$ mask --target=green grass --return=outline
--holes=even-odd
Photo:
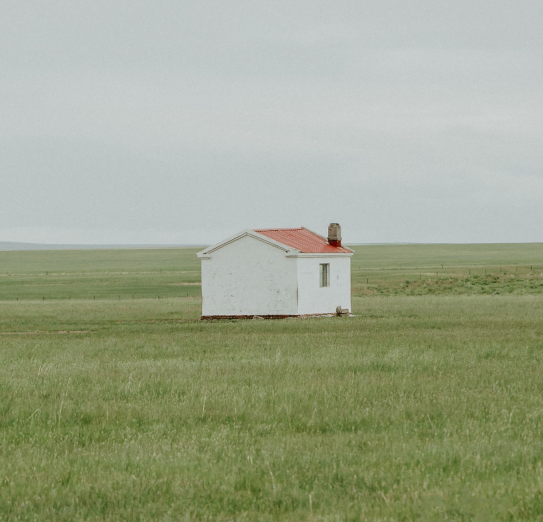
[[[199,281],[193,250],[35,253],[0,253],[0,520],[543,520],[543,296],[539,276],[543,249],[542,245],[487,245],[456,248],[454,246],[358,247],[353,264],[353,318],[200,322],[199,287],[187,297],[176,283]],[[413,271],[442,265],[448,272],[439,277],[414,280]],[[367,283],[365,273],[388,274],[386,282]],[[161,299],[149,298],[170,286],[178,293]],[[97,291],[107,285],[126,291],[119,294]],[[53,286],[48,278],[64,278],[71,284]],[[477,266],[483,274],[463,273]],[[139,285],[150,287],[148,294],[139,291]],[[408,268],[398,265],[409,257]],[[25,298],[13,299],[25,289]],[[45,302],[39,295],[48,288]]]
[[[195,255],[198,249],[176,249],[48,251],[0,252],[0,300],[49,299],[125,299],[198,296],[201,294],[199,283],[200,279],[200,262]]]
[[[196,255],[197,249],[169,249],[0,252],[0,300],[101,299],[129,299],[169,297],[200,297],[200,265]],[[353,290],[355,295],[390,294],[413,294],[413,284],[429,288],[418,288],[417,294],[449,293],[452,279],[455,293],[491,293],[503,291],[507,293],[539,293],[543,275],[543,244],[488,244],[484,245],[388,245],[356,246],[352,264]],[[492,279],[494,275],[507,280],[505,285]],[[474,290],[474,286],[485,286],[478,292]],[[411,287],[405,288],[406,280]]]
[[[389,245],[355,246],[356,255],[353,259],[353,291],[355,295],[395,295],[464,294],[541,293],[543,280],[543,244],[528,244],[437,245]]]

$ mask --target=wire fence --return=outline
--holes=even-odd
[[[102,300],[115,301],[138,300],[151,300],[200,298],[200,296],[195,294],[173,295],[158,295],[154,296],[148,295],[98,295],[73,295],[63,296],[59,295],[39,296],[34,295],[24,296],[4,296],[0,295],[0,301],[68,301],[72,300],[77,301],[98,301]]]
[[[387,286],[418,281],[431,281],[460,278],[496,277],[505,276],[532,279],[543,278],[543,265],[495,265],[449,266],[441,264],[430,267],[410,267],[404,266],[380,267],[352,267],[352,287],[383,285]],[[199,282],[185,283],[190,286],[194,285],[194,291],[177,294],[171,294],[149,293],[143,294],[135,292],[108,293],[92,292],[88,286],[83,292],[61,295],[61,292],[47,293],[32,292],[17,294],[17,290],[3,285],[0,278],[0,301],[63,301],[76,300],[80,301],[115,300],[119,301],[132,300],[148,300],[201,298]],[[21,274],[9,274],[17,277]]]

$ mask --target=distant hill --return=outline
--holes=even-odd
[[[200,247],[204,248],[206,245],[132,245],[64,245],[44,244],[9,242],[4,242],[0,241],[0,251],[14,251],[37,250],[84,250],[119,249],[149,249],[172,248],[179,248]]]

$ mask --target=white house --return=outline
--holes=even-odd
[[[351,283],[350,264],[353,251],[341,245],[341,230],[338,223],[329,225],[327,238],[304,228],[272,229],[247,229],[196,254],[201,259],[202,297],[202,319],[223,318],[278,317],[335,314],[338,307],[351,312]]]

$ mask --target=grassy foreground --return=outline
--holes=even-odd
[[[69,300],[51,292],[49,300],[0,300],[0,520],[539,520],[543,520],[543,297],[539,285],[535,266],[516,278],[516,289],[496,295],[480,295],[466,286],[463,291],[413,296],[403,289],[413,269],[429,262],[427,251],[394,281],[381,284],[387,293],[354,298],[354,318],[220,322],[199,322],[199,299],[192,295],[159,299],[104,296],[93,301],[91,280],[81,283],[82,295]],[[148,258],[134,265],[132,273],[158,282],[167,262]],[[361,292],[367,287],[355,270],[401,271],[387,261],[361,266],[358,252],[353,277]],[[510,271],[535,261],[521,251],[517,265],[514,259],[478,265],[498,275],[497,265]],[[101,266],[102,277],[124,282],[123,267]],[[40,273],[30,262],[1,281]],[[80,267],[62,268],[77,284]],[[193,282],[195,267],[173,281]],[[27,283],[27,289],[51,276],[44,274]],[[457,272],[468,266],[459,262],[452,268]]]

